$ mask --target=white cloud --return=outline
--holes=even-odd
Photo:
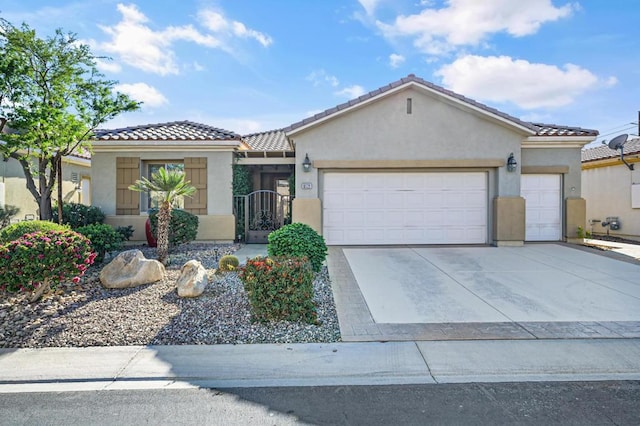
[[[117,90],[128,95],[135,100],[143,103],[143,107],[158,107],[167,104],[168,102],[167,98],[155,88],[145,83],[135,83],[133,84],[119,84],[115,86],[116,90]]]
[[[389,63],[392,68],[397,68],[405,62],[405,57],[401,55],[393,53],[389,57]]]
[[[380,1],[381,0],[358,0],[362,7],[364,8],[367,15],[373,15],[377,6]]]
[[[311,72],[306,78],[306,80],[311,82],[315,86],[319,86],[324,84],[328,84],[333,87],[339,86],[339,80],[334,76],[329,74],[323,69],[319,69]]]
[[[258,41],[262,46],[267,47],[273,43],[272,38],[268,35],[246,27],[246,25],[238,21],[234,21],[229,19],[219,12],[211,9],[200,10],[198,16],[201,22],[206,28],[215,33],[230,35],[242,38],[249,38]]]
[[[426,8],[417,14],[397,17],[392,24],[377,21],[378,28],[389,38],[404,37],[413,38],[414,45],[422,52],[433,55],[443,55],[465,46],[478,46],[490,35],[504,31],[514,37],[519,37],[534,34],[542,24],[569,16],[578,6],[570,3],[560,7],[555,7],[550,0],[448,0],[444,8]]]
[[[179,73],[179,68],[176,63],[175,53],[172,49],[172,44],[177,40],[190,41],[208,47],[220,47],[220,41],[210,35],[202,34],[190,25],[178,27],[172,26],[160,31],[155,31],[145,24],[150,20],[134,5],[117,4],[117,8],[122,15],[122,20],[114,26],[99,26],[103,31],[111,37],[110,41],[98,44],[99,48],[109,53],[117,56],[120,60],[129,65],[147,72],[163,75]]]
[[[352,99],[357,98],[362,95],[366,93],[365,89],[361,86],[357,85],[351,85],[353,86],[346,87],[341,90],[334,92],[337,96],[345,97],[349,99]]]
[[[119,63],[112,61],[104,59],[96,59],[96,65],[98,69],[104,72],[113,73],[119,73],[122,69],[121,65]]]
[[[229,20],[221,13],[206,9],[199,12],[198,17],[201,23],[210,33],[204,32],[191,25],[171,26],[159,30],[151,29],[148,17],[133,4],[127,5],[119,3],[116,8],[122,15],[121,21],[112,26],[98,26],[111,38],[107,42],[97,43],[91,39],[90,43],[103,51],[115,56],[122,62],[144,71],[161,75],[178,74],[181,68],[177,63],[176,53],[173,48],[174,43],[178,41],[184,41],[211,48],[221,49],[232,53],[230,43],[232,38],[254,39],[263,46],[269,46],[272,42],[271,37],[255,30],[248,28],[241,22]]]
[[[572,64],[566,64],[561,67],[538,63],[531,63],[525,60],[517,60],[507,56],[496,56],[486,57],[467,55],[439,69],[435,74],[441,77],[444,85],[454,91],[476,99],[497,102],[510,102],[524,109],[532,109],[548,107],[558,107],[572,103],[587,90],[609,84],[611,79],[603,81],[588,70]]]

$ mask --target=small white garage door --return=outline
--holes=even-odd
[[[521,175],[521,194],[526,203],[526,223],[525,240],[530,241],[557,241],[561,239],[561,176],[556,174]]]
[[[344,173],[326,172],[323,181],[323,235],[328,245],[418,244],[460,244],[487,243],[487,174],[483,172],[438,173],[398,172]]]

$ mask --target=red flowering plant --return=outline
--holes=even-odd
[[[93,264],[96,255],[92,250],[90,240],[78,233],[70,230],[60,231],[42,231],[26,234],[15,240],[0,246],[0,289],[7,290],[11,292],[32,292],[31,302],[38,300],[46,290],[57,287],[60,282],[70,281],[78,282],[89,266]]]
[[[317,324],[316,306],[313,301],[313,284],[314,274],[310,262],[305,258],[276,258],[276,259],[258,257],[246,261],[245,265],[239,269],[239,276],[243,283],[251,305],[252,319],[259,322],[278,321],[302,321],[312,324]]]

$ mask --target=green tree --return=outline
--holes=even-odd
[[[185,181],[185,175],[182,171],[176,170],[168,170],[161,168],[152,174],[150,180],[144,177],[140,180],[137,180],[134,185],[129,186],[129,189],[133,191],[155,193],[159,200],[159,206],[157,218],[157,255],[158,259],[161,263],[166,264],[168,258],[169,236],[169,226],[171,218],[171,213],[173,205],[180,197],[193,195],[196,191],[196,188],[190,184],[190,181]]]
[[[59,28],[52,37],[42,39],[25,23],[19,29],[4,19],[0,19],[0,129],[4,143],[0,145],[0,153],[19,161],[25,173],[27,187],[39,206],[40,219],[49,220],[52,216],[52,196],[54,185],[58,181],[59,200],[61,197],[61,181],[60,176],[63,158],[68,155],[91,149],[90,138],[97,127],[121,113],[138,109],[140,104],[132,100],[127,95],[114,91],[117,82],[105,79],[96,67],[96,58],[86,45],[79,44],[75,34],[64,33]]]

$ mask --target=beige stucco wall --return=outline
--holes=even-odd
[[[33,215],[37,219],[39,216],[39,207],[30,191],[26,188],[26,181],[23,169],[20,163],[16,160],[11,158],[6,161],[0,161],[0,186],[3,187],[4,191],[0,188],[0,195],[4,192],[4,199],[0,198],[0,205],[12,205],[21,209],[16,219],[24,219],[26,215]],[[90,165],[88,161],[71,162],[65,161],[62,168],[63,186],[63,200],[66,202],[73,202],[80,203],[84,201],[81,196],[81,193],[71,181],[72,173],[77,173],[80,179],[91,176]],[[55,187],[52,196],[54,203],[57,198],[57,187]]]
[[[593,219],[604,221],[606,217],[617,216],[621,223],[621,229],[617,231],[608,231],[613,235],[640,240],[640,208],[631,209],[631,187],[633,183],[640,184],[640,164],[635,164],[635,170],[631,171],[623,164],[583,170],[582,175],[583,196],[586,200],[586,210],[587,230],[591,230],[595,233],[606,234],[608,228],[603,227],[597,222],[590,228],[589,221]]]
[[[525,199],[521,197],[496,197],[493,201],[494,218],[493,223],[493,241],[500,246],[514,246],[522,245],[525,238]]]
[[[199,241],[211,241],[219,243],[223,243],[232,242],[235,238],[235,217],[232,215],[222,215],[210,216],[198,215],[199,225],[196,239]],[[131,215],[110,215],[105,218],[105,223],[115,227],[132,225],[134,229],[134,233],[130,240],[132,242],[145,242],[146,238],[145,229],[146,215],[135,216]]]
[[[408,88],[313,127],[290,135],[296,146],[296,203],[294,207],[294,221],[302,221],[311,225],[322,222],[322,210],[321,201],[323,173],[331,172],[339,160],[353,165],[353,171],[376,170],[366,164],[377,166],[378,170],[388,169],[410,171],[487,171],[489,180],[488,203],[496,197],[520,197],[520,168],[512,174],[506,171],[505,162],[511,151],[520,162],[520,151],[525,132],[495,120],[482,113],[441,98],[417,88]],[[508,225],[496,234],[492,231],[494,219],[493,208],[490,208],[487,220],[488,242],[497,234],[514,240],[520,234],[506,231],[514,228]],[[302,163],[307,153],[314,165],[308,173],[303,172]],[[516,205],[506,202],[502,210],[504,217],[518,215],[519,210],[510,213],[506,210]],[[412,98],[412,114],[407,114],[407,98]],[[312,203],[301,203],[302,199],[317,200]],[[399,169],[398,164],[407,163],[407,168]],[[358,164],[364,164],[365,168],[358,168]]]
[[[580,242],[581,240],[578,230],[579,227],[585,230],[586,222],[586,200],[582,198],[567,198],[565,201],[566,223],[564,236],[567,241],[572,242]]]
[[[512,151],[518,159],[524,133],[516,132],[513,128],[488,119],[486,115],[442,99],[420,89],[409,88],[403,91],[392,94],[379,100],[291,136],[296,146],[296,196],[300,198],[319,198],[321,191],[318,169],[314,167],[310,173],[303,173],[301,164],[307,152],[312,161],[321,160],[420,160],[482,159],[505,160]],[[496,190],[500,195],[519,196],[520,182],[518,173],[507,173],[505,167],[496,168]],[[406,98],[412,98],[412,114],[406,114]],[[304,182],[312,183],[313,189],[301,189]]]
[[[119,226],[132,224],[135,229],[134,240],[144,240],[144,222],[146,218],[146,212],[141,212],[142,220],[134,220],[138,225],[122,222],[133,218],[129,216],[116,217],[116,157],[139,157],[143,163],[147,161],[182,161],[186,157],[207,157],[207,216],[200,216],[200,223],[198,235],[199,240],[233,241],[235,233],[235,223],[233,219],[232,174],[233,153],[231,149],[226,150],[203,152],[173,152],[155,151],[151,149],[147,151],[101,152],[97,149],[92,156],[92,204],[101,208],[108,218],[107,223]],[[142,174],[145,168],[141,168]]]

